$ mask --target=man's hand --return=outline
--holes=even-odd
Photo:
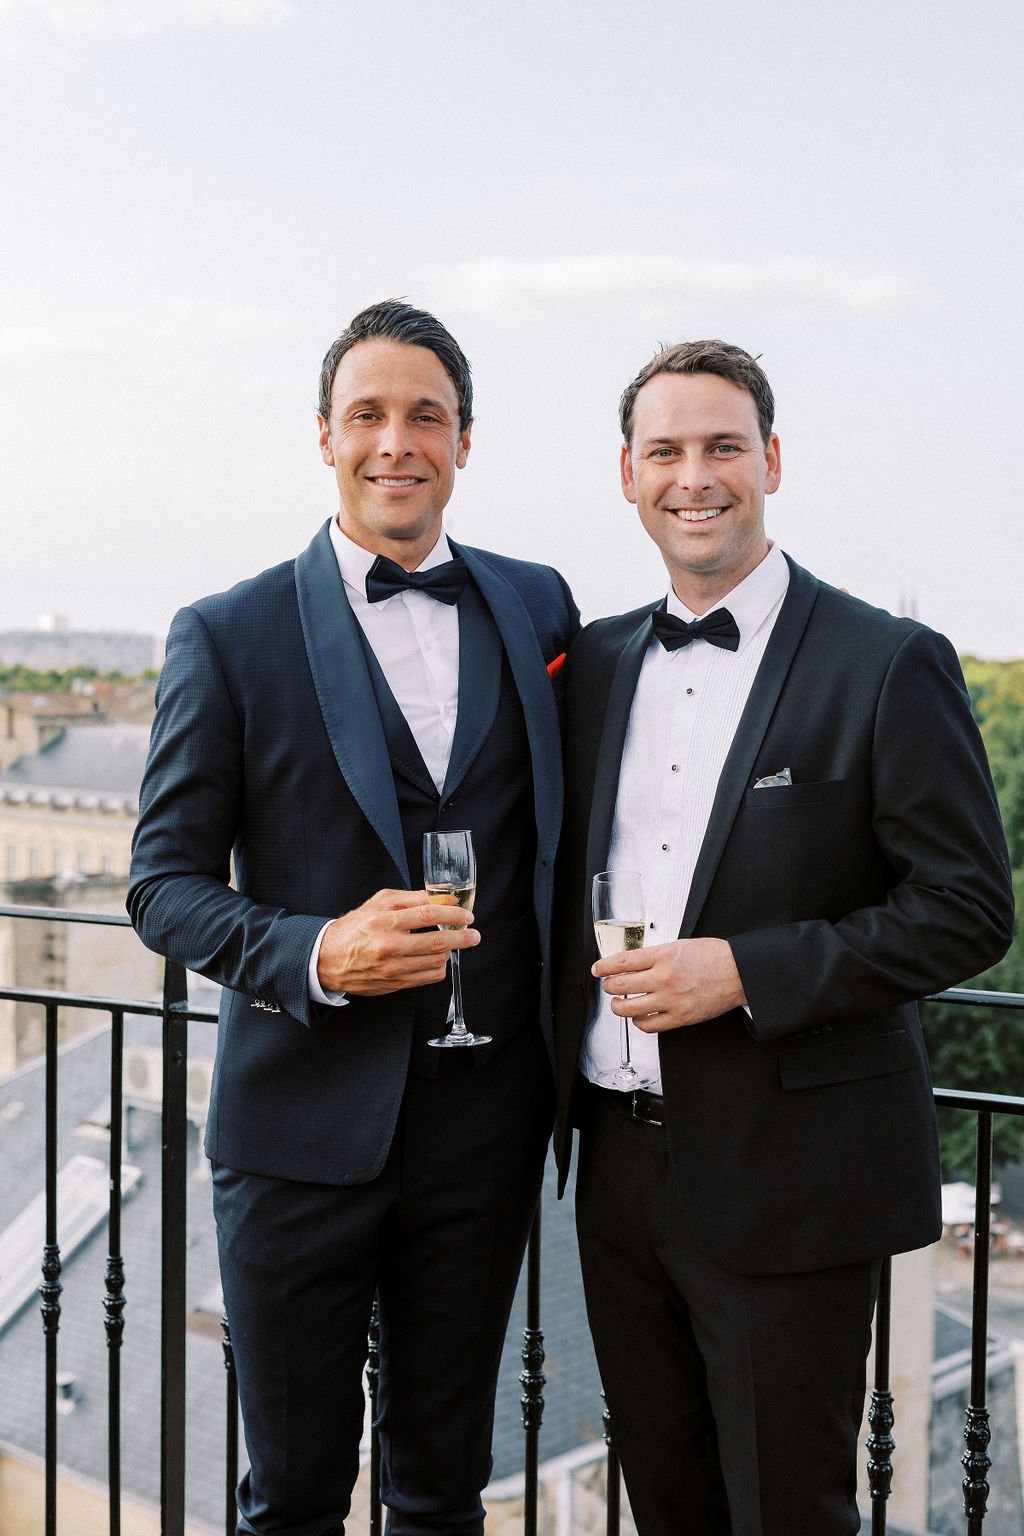
[[[603,990],[612,996],[612,1012],[628,1018],[643,1032],[656,1032],[692,1025],[718,1016],[746,1002],[744,991],[728,941],[715,938],[685,939],[610,956],[598,961],[592,968],[592,974],[603,981]]]
[[[317,962],[317,978],[326,992],[344,992],[353,996],[375,996],[444,980],[450,950],[471,947],[480,942],[480,932],[470,928],[474,913],[453,907],[444,909],[445,931],[436,930],[440,908],[429,903],[426,891],[381,890],[359,907],[337,918],[325,931]]]

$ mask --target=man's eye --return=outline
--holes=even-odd
[[[653,450],[652,455],[653,458],[668,458],[674,456],[674,450],[666,447]]]
[[[715,445],[713,452],[721,455],[730,456],[739,452],[739,445],[723,443]]]
[[[415,419],[420,422],[424,422],[428,424],[439,424],[439,418],[436,416],[428,413],[424,413],[416,417]]]

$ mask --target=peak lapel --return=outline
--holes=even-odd
[[[755,760],[812,609],[817,593],[817,580],[786,557],[791,569],[789,588],[770,637],[720,777],[708,825],[695,868],[680,930],[680,937],[691,937],[699,918],[748,781]]]
[[[638,678],[651,637],[650,612],[663,605],[664,601],[648,610],[621,650],[611,682],[601,735],[588,829],[587,844],[584,926],[586,943],[591,940],[591,883],[594,875],[608,867],[608,858],[623,749]]]
[[[359,628],[346,597],[326,523],[295,562],[296,591],[306,650],[323,719],[335,757],[349,789],[406,882],[410,882],[390,758],[362,647]]]

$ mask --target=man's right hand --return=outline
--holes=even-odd
[[[445,931],[436,929],[440,908],[429,903],[426,891],[381,890],[360,906],[334,920],[324,932],[317,963],[317,977],[325,992],[343,992],[352,996],[374,996],[442,981],[446,973],[449,951],[473,946],[480,942],[480,933],[470,927],[474,913],[455,907],[444,908]]]

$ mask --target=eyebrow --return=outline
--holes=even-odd
[[[699,439],[705,443],[710,444],[725,441],[748,444],[754,440],[750,435],[741,431],[717,430]],[[684,432],[673,436],[662,436],[652,437],[644,440],[645,445],[649,447],[674,446],[688,435]]]
[[[429,397],[422,397],[412,402],[409,408],[413,410],[428,408],[446,412],[452,414],[449,406],[442,402]],[[347,403],[347,409],[360,409],[368,406],[379,407],[381,403],[380,397],[372,396],[364,396],[353,400]]]

